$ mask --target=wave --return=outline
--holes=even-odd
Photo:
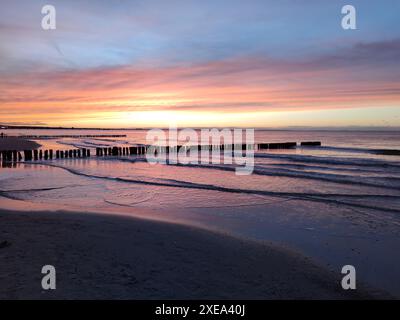
[[[324,146],[320,146],[322,147],[317,147],[314,149],[329,150],[340,152],[359,153],[371,154],[390,155],[400,155],[400,150],[394,149],[380,149],[360,148],[342,147]],[[308,149],[311,147],[307,147]]]
[[[264,176],[283,177],[299,179],[303,179],[324,181],[332,183],[356,185],[370,187],[382,188],[386,189],[397,190],[400,188],[400,178],[391,176],[382,176],[371,178],[361,177],[339,174],[302,171],[286,169],[272,169],[258,165],[253,169],[253,174]],[[233,166],[222,165],[186,164],[167,163],[169,165],[183,167],[190,167],[195,168],[217,170],[233,172],[237,169]],[[135,159],[135,161],[131,161],[128,159],[116,159],[125,162],[131,162],[146,161],[142,159]]]
[[[86,173],[63,166],[46,163],[40,163],[41,165],[45,165],[62,169],[72,174],[85,177],[92,179],[98,179],[126,183],[177,188],[182,188],[213,191],[255,195],[294,199],[317,202],[330,203],[348,206],[375,210],[396,213],[400,213],[400,209],[387,207],[381,207],[367,204],[344,201],[338,198],[350,199],[354,198],[359,199],[382,199],[399,200],[400,196],[390,195],[353,194],[327,193],[305,193],[272,191],[236,188],[224,187],[211,184],[206,184],[170,179],[156,179],[159,181],[151,181],[126,178],[105,176]]]
[[[380,167],[368,168],[354,168],[356,167],[347,168],[342,166],[338,168],[334,166],[328,166],[308,164],[304,163],[305,164],[295,163],[268,163],[269,168],[270,167],[274,167],[287,168],[301,170],[312,170],[331,171],[340,170],[341,172],[362,173],[382,173],[382,171]],[[259,165],[258,163],[257,166]]]
[[[93,140],[107,142],[111,142],[116,143],[127,144],[131,142],[127,141],[114,139],[98,138],[93,138]]]
[[[58,190],[80,186],[75,184],[73,185],[67,185],[58,187],[38,188],[20,189],[4,190],[0,190],[0,197],[3,197],[12,200],[22,200],[16,195],[19,193],[28,193],[41,192]]]
[[[57,141],[57,144],[71,146],[77,149],[83,148],[87,148],[88,147],[86,143],[82,141],[78,142],[73,142],[61,141]]]
[[[400,171],[400,162],[382,160],[378,159],[352,158],[326,157],[306,155],[276,154],[256,153],[254,156],[258,158],[276,159],[303,163],[322,164],[344,166],[351,166],[374,167],[379,167],[399,169]]]
[[[89,148],[104,147],[108,147],[111,145],[105,144],[101,144],[90,141],[85,140],[83,141],[70,141],[72,142],[64,141],[57,141],[58,144],[62,145],[66,145],[71,146],[78,149],[81,148]]]
[[[278,176],[302,179],[308,179],[324,181],[333,183],[358,185],[362,186],[375,187],[387,189],[392,189],[396,190],[400,189],[400,177],[386,176],[367,177],[363,176],[355,176],[353,171],[353,175],[338,174],[330,173],[325,173],[305,171],[301,171],[288,169],[282,170],[272,170],[261,166],[255,169],[254,173],[259,175]]]

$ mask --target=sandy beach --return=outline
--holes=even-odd
[[[341,290],[339,278],[317,266],[302,256],[270,244],[244,240],[221,234],[185,226],[111,215],[58,212],[12,212],[1,210],[0,218],[0,299],[283,299],[359,299],[372,298],[359,287],[356,293]],[[41,290],[41,267],[48,264],[54,265],[57,271],[57,289],[48,291]]]
[[[37,143],[33,141],[25,139],[12,137],[6,137],[4,138],[0,138],[0,151],[7,150],[14,150],[18,151],[27,150],[31,150],[36,149],[40,147],[40,144]]]

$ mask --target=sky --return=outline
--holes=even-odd
[[[291,0],[272,1],[268,0],[140,0],[91,0],[69,1],[49,0],[2,0],[0,4],[0,124],[94,127],[163,127],[171,125],[199,127],[220,127],[225,126],[264,127],[309,126],[320,127],[355,126],[400,127],[400,0],[346,0]],[[343,5],[351,4],[356,8],[357,30],[344,30],[341,25]],[[56,30],[42,30],[42,6],[52,4],[56,10]]]

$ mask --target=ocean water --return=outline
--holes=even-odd
[[[143,157],[129,156],[81,159],[68,159],[17,164],[15,168],[0,168],[0,207],[30,210],[35,209],[62,209],[130,215],[193,225],[220,231],[247,238],[275,243],[299,251],[339,274],[343,265],[355,265],[359,280],[373,287],[386,290],[400,297],[400,259],[398,254],[400,247],[400,156],[380,154],[382,149],[400,150],[400,132],[390,131],[333,131],[257,130],[255,138],[256,142],[322,141],[322,147],[308,147],[285,150],[256,151],[254,173],[247,176],[235,176],[235,167],[231,165],[211,165],[149,164]],[[46,149],[64,150],[84,147],[88,148],[145,143],[146,130],[111,131],[53,130],[6,130],[7,135],[47,135],[126,134],[127,138],[71,138],[36,140]]]

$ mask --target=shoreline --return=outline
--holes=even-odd
[[[0,257],[3,262],[0,266],[0,299],[262,299],[365,299],[382,298],[386,295],[360,286],[357,291],[343,291],[340,286],[340,277],[315,264],[300,254],[269,244],[239,238],[190,226],[114,215],[58,211],[26,212],[0,210]],[[53,291],[43,291],[40,286],[42,265],[55,265],[57,272],[57,289]]]
[[[22,138],[10,137],[5,136],[7,137],[4,137],[0,138],[0,151],[13,150],[17,151],[30,150],[38,149],[41,145],[34,141]]]

